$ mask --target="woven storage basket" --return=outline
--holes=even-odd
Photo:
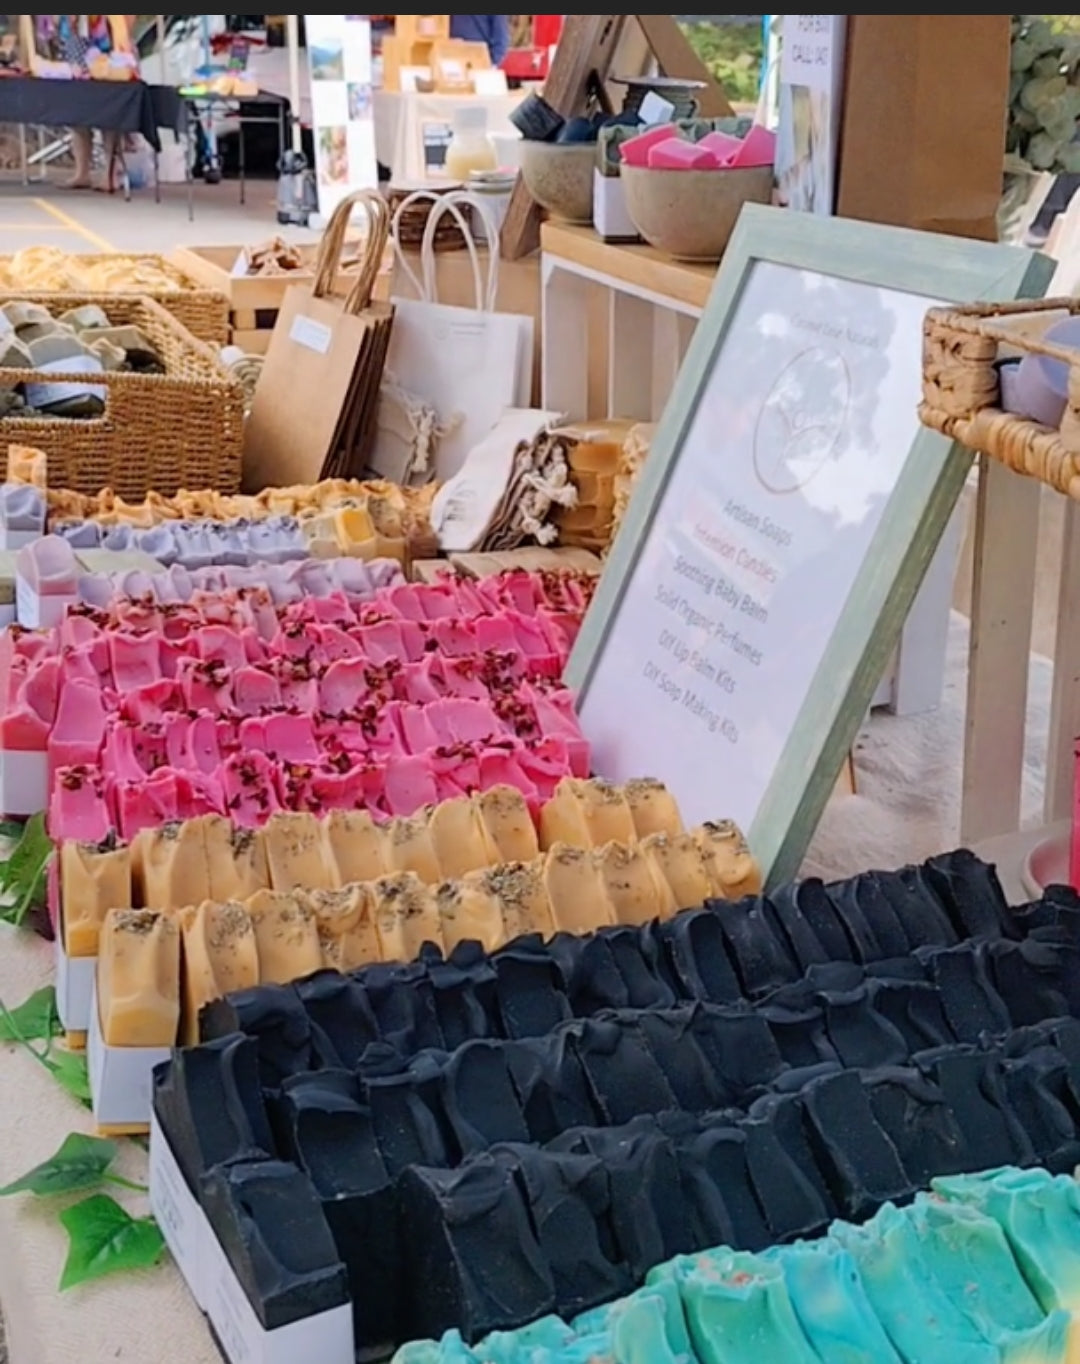
[[[32,273],[24,280],[11,274],[15,256],[0,256],[0,289],[13,293],[26,290],[30,296],[58,292],[106,294],[112,297],[149,297],[158,302],[199,340],[218,346],[227,344],[230,332],[229,303],[225,295],[192,278],[163,256],[154,254],[99,254],[93,255],[65,255],[62,267],[64,281],[58,289],[47,287]],[[137,271],[141,267],[163,275],[175,285],[174,289],[147,287],[102,288],[98,281],[113,265],[121,265]]]
[[[924,326],[923,401],[918,412],[922,422],[975,452],[991,456],[1017,472],[1036,478],[1080,501],[1080,353],[1045,341],[1037,333],[1056,318],[1042,316],[1080,314],[1080,299],[1058,298],[1007,304],[977,304],[956,308],[936,308],[929,311]],[[1069,369],[1068,401],[1060,428],[1056,430],[1001,410],[998,362],[1003,356],[1044,355],[1064,363]]]
[[[164,364],[165,374],[106,373],[92,376],[92,384],[106,389],[105,415],[92,420],[10,415],[0,420],[0,451],[11,442],[39,449],[47,454],[49,484],[93,494],[108,486],[126,500],[142,500],[151,489],[169,497],[182,488],[212,488],[221,493],[234,493],[240,486],[245,398],[243,387],[224,370],[214,349],[196,339],[154,299],[118,295],[0,293],[0,304],[13,301],[37,302],[57,313],[88,305],[100,306],[113,324],[139,327]],[[42,381],[39,371],[0,368],[0,387]],[[49,381],[87,383],[87,374],[55,372],[49,373]]]

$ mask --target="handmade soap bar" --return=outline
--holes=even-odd
[[[475,799],[483,828],[489,844],[489,863],[493,865],[507,863],[529,863],[539,857],[540,849],[538,837],[524,797],[515,787],[497,786],[478,794]]]
[[[478,884],[497,899],[501,907],[505,941],[510,942],[527,935],[539,935],[546,940],[552,938],[557,931],[545,877],[546,859],[537,859],[527,864],[511,863],[498,866],[477,875]]]
[[[183,955],[183,978],[182,1036],[187,1045],[196,1045],[200,1037],[200,1015],[205,1006],[234,992],[256,987],[260,982],[260,966],[254,927],[245,906],[237,903],[206,903],[201,906],[184,910],[180,915]]]
[[[115,910],[107,914],[101,933],[97,969],[97,1001],[102,1039],[107,1047],[159,1049],[171,1048],[176,1042],[180,1023],[180,934],[175,920],[149,911]]]
[[[213,898],[203,825],[193,821],[169,823],[158,828],[145,828],[137,834],[132,846],[135,889],[141,904],[149,909],[163,911],[201,904]]]
[[[286,985],[322,969],[323,958],[317,922],[312,912],[297,894],[265,891],[248,900],[247,907],[255,932],[261,981],[267,984]]]
[[[643,842],[643,851],[655,864],[670,888],[678,909],[691,909],[703,906],[715,892],[713,888],[714,883],[700,846],[691,834],[673,836],[661,833],[648,836]]]
[[[204,1175],[201,1191],[201,1203],[230,1265],[264,1330],[275,1331],[334,1310],[349,1303],[347,1275],[341,1262],[313,1185],[296,1167],[273,1161],[250,1162],[220,1166]]]
[[[60,883],[64,947],[71,958],[89,958],[97,956],[100,933],[106,914],[111,910],[129,908],[133,905],[131,852],[128,846],[111,839],[101,844],[88,844],[69,841],[62,844],[60,850]]]
[[[436,897],[441,926],[441,939],[447,952],[453,952],[462,942],[478,942],[486,952],[495,952],[507,939],[501,902],[490,886],[492,875],[481,871],[471,873],[459,880],[445,883],[437,888]]]
[[[678,910],[673,892],[653,860],[637,846],[629,847],[615,843],[610,843],[595,854],[608,896],[615,909],[616,921],[624,925],[644,925],[654,920],[671,918]]]
[[[196,821],[202,827],[211,893],[210,898],[216,901],[246,901],[259,892],[271,888],[265,841],[255,831],[238,828],[223,816],[207,815]]]
[[[401,818],[391,821],[386,830],[386,843],[390,874],[403,873],[414,873],[425,885],[433,886],[439,882],[441,875],[440,865],[435,849],[429,815],[426,810],[411,818]]]
[[[414,873],[404,873],[382,879],[373,885],[375,923],[383,960],[407,963],[415,960],[426,942],[442,946],[440,913],[433,889],[425,884]]]
[[[430,839],[440,880],[457,880],[492,863],[492,850],[484,828],[477,802],[468,796],[442,802],[432,813],[430,819]]]
[[[694,836],[703,855],[715,892],[729,901],[760,894],[762,889],[761,873],[738,828],[733,823],[709,823],[696,830]]]
[[[544,884],[551,907],[556,931],[577,934],[588,933],[606,925],[613,926],[617,921],[615,908],[609,895],[601,870],[592,854],[580,848],[559,844],[551,848],[544,864]]]
[[[376,823],[366,811],[334,811],[327,817],[326,824],[329,863],[332,867],[336,888],[376,880],[389,873],[388,851],[384,827]]]
[[[239,993],[211,1005],[202,1013],[201,1030],[204,1041],[223,1040],[237,1034],[247,1035],[257,1042],[260,1074],[267,1089],[278,1089],[287,1078],[310,1071],[315,1063],[312,1022],[304,1007],[296,988],[263,986],[256,990]]]
[[[644,778],[631,781],[624,788],[625,797],[630,809],[637,838],[644,839],[655,834],[665,834],[674,838],[684,832],[684,824],[676,801],[663,783],[653,779]]]
[[[44,492],[29,484],[6,483],[0,486],[0,548],[11,551],[20,549],[44,535],[47,511]]]
[[[55,536],[44,536],[18,550],[16,569],[19,605],[19,623],[28,628],[48,628],[59,625],[66,608],[77,601],[79,570],[74,552],[67,542]]]
[[[549,850],[561,843],[580,849],[601,848],[612,842],[630,846],[635,840],[637,835],[632,811],[622,788],[605,782],[565,778],[559,783],[554,796],[542,809],[540,834],[542,849]]]
[[[360,884],[333,891],[314,891],[302,896],[303,902],[309,907],[316,921],[324,965],[331,969],[348,973],[380,960],[380,946],[374,918],[374,899],[370,886]]]
[[[286,892],[300,889],[330,889],[328,846],[323,823],[311,813],[289,813],[279,812],[272,815],[262,831],[261,837],[264,845],[272,890]]]
[[[715,153],[708,148],[696,145],[680,138],[671,138],[651,146],[646,157],[649,169],[678,170],[717,170],[720,164]]]
[[[649,153],[654,146],[666,143],[679,135],[678,129],[673,125],[665,123],[652,127],[638,136],[622,143],[619,150],[622,161],[630,166],[645,167],[649,166]]]

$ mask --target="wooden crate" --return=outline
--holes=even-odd
[[[251,354],[264,355],[267,351],[286,289],[295,284],[311,284],[318,246],[314,245],[299,248],[312,267],[312,273],[299,271],[275,276],[247,277],[232,273],[244,249],[238,246],[181,247],[170,255],[172,263],[189,277],[227,295],[230,312],[230,343]],[[356,278],[352,272],[346,270],[339,273],[336,289],[343,294],[348,292]]]

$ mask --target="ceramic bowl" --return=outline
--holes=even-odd
[[[772,167],[732,170],[653,169],[624,165],[620,171],[630,218],[647,243],[677,259],[695,262],[720,261],[744,203],[770,203],[774,177]]]
[[[596,144],[590,143],[546,143],[526,140],[521,145],[521,168],[524,181],[534,200],[554,217],[573,224],[591,224],[593,218],[594,178],[597,156]]]

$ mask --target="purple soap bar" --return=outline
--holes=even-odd
[[[44,534],[47,512],[44,496],[41,490],[29,484],[5,484],[0,487],[0,526],[6,533],[17,532],[39,536]]]

